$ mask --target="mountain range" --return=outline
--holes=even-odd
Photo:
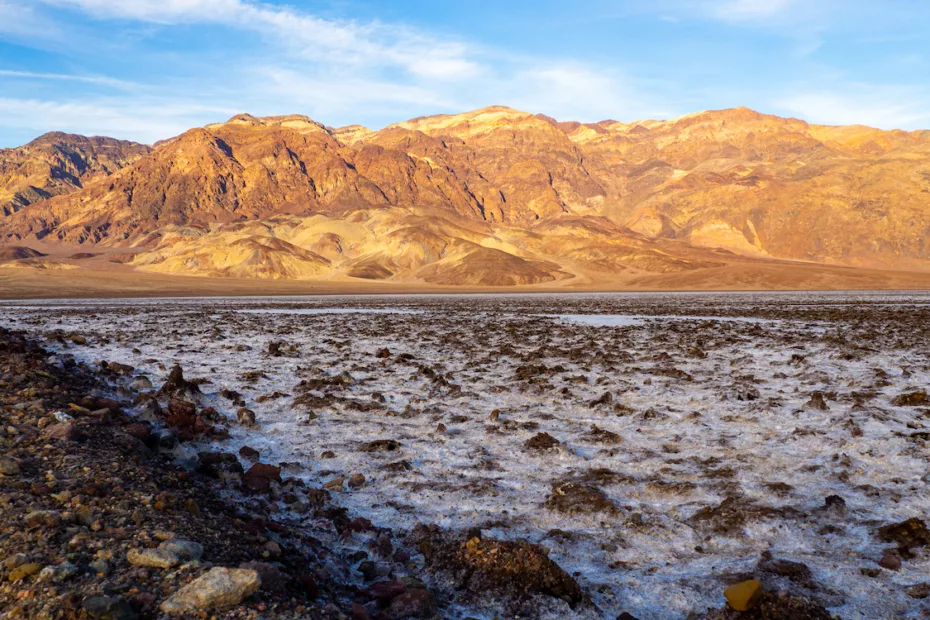
[[[20,148],[0,149],[0,266],[40,270],[122,269],[138,274],[365,283],[375,281],[475,287],[530,285],[620,288],[657,282],[699,282],[714,273],[762,274],[820,269],[820,273],[850,274],[850,269],[922,274],[930,271],[930,131],[886,131],[860,126],[821,126],[741,108],[697,113],[667,121],[576,123],[499,106],[466,113],[418,118],[373,131],[358,125],[334,129],[299,115],[259,118],[244,114],[148,146],[114,139],[50,133]]]

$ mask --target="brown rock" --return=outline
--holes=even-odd
[[[561,446],[560,442],[547,433],[541,432],[536,435],[527,441],[524,445],[527,450],[536,451],[544,451]]]
[[[901,569],[902,563],[900,555],[894,551],[887,551],[878,562],[879,566],[888,570],[897,571]]]
[[[239,453],[240,457],[252,460],[258,459],[260,456],[260,452],[248,446],[244,446],[240,448]]]
[[[83,438],[83,434],[77,426],[69,422],[54,424],[47,426],[44,430],[45,434],[51,439],[63,441],[81,441]]]
[[[893,406],[930,406],[930,397],[925,390],[920,390],[912,392],[898,395],[891,401]]]
[[[413,589],[405,592],[391,599],[388,607],[378,614],[379,620],[404,620],[410,618],[433,618],[438,611],[435,599],[430,592],[424,589]]]
[[[250,490],[258,492],[268,491],[271,481],[281,482],[280,468],[272,465],[261,463],[256,463],[243,475],[243,484]]]
[[[912,557],[912,549],[930,546],[930,531],[922,519],[914,517],[902,522],[882,527],[879,531],[879,538],[883,541],[897,543],[900,556],[905,559]]]
[[[129,435],[138,439],[144,443],[148,442],[151,436],[151,430],[148,425],[140,423],[133,424],[130,424],[123,427],[123,431]]]
[[[245,408],[240,408],[237,412],[237,419],[239,424],[250,428],[255,426],[256,422],[256,418],[255,414],[252,410]]]

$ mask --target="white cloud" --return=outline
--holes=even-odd
[[[7,70],[0,70],[0,77],[5,77],[46,80],[73,81],[107,86],[124,89],[137,87],[133,83],[118,79],[104,76],[86,76],[65,74],[43,73],[23,71]]]
[[[218,24],[257,32],[274,39],[277,44],[290,49],[308,60],[325,61],[341,65],[373,67],[393,66],[401,68],[415,76],[433,79],[457,79],[474,75],[480,71],[479,65],[469,57],[470,51],[464,43],[442,41],[406,27],[376,23],[361,24],[354,22],[323,19],[298,10],[245,0],[95,0],[39,0],[47,4],[78,9],[102,19],[128,19],[168,25],[185,23]]]
[[[726,0],[714,6],[713,13],[717,18],[727,21],[755,21],[769,19],[789,9],[795,4],[796,0]]]
[[[776,100],[774,105],[788,113],[796,115],[813,123],[840,125],[862,124],[882,129],[917,129],[930,127],[930,94],[911,91],[907,89],[886,87],[875,89],[883,94],[877,97],[868,93],[873,89],[861,89],[855,88],[846,93],[828,92],[801,93]]]
[[[57,29],[40,16],[32,6],[26,6],[7,0],[0,0],[0,34],[29,38],[35,37],[50,38],[58,34]]]
[[[541,69],[533,68],[518,72],[513,78],[512,85],[501,89],[506,101],[516,107],[532,111],[541,111],[560,120],[598,121],[613,118],[634,119],[675,115],[655,104],[652,97],[646,94],[643,89],[626,76],[604,70],[597,70],[582,64],[561,63]]]
[[[3,126],[14,127],[19,131],[30,130],[33,136],[53,130],[85,134],[114,136],[149,143],[179,134],[198,124],[205,115],[217,118],[226,118],[236,113],[228,108],[208,106],[195,102],[158,99],[143,100],[137,99],[100,99],[77,102],[59,102],[35,99],[0,98],[0,119]]]

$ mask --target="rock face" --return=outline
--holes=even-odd
[[[217,609],[234,606],[259,589],[261,582],[257,571],[249,569],[234,569],[217,567],[180,589],[160,606],[161,611],[170,615],[184,615],[206,610]]]
[[[140,144],[103,137],[88,137],[54,132],[42,136],[22,147],[11,149],[0,149],[0,216],[9,215],[33,203],[58,195],[71,193],[98,179],[104,178],[130,164],[149,152],[151,148]]]
[[[64,148],[48,135],[22,148],[0,152],[0,220],[0,242],[20,246],[36,241],[134,248],[134,268],[162,273],[249,278],[318,278],[334,274],[365,280],[393,279],[443,285],[503,286],[536,284],[625,272],[663,274],[715,269],[731,259],[768,264],[774,259],[854,266],[930,270],[930,132],[881,131],[864,127],[828,127],[762,114],[743,108],[704,112],[668,121],[570,123],[499,106],[467,113],[419,118],[372,132],[358,127],[331,129],[302,116],[256,118],[245,114],[165,140],[152,150],[130,143],[66,136],[75,157],[55,156],[65,172],[45,175],[54,181],[23,181],[36,175],[18,170],[50,168],[46,161]]]

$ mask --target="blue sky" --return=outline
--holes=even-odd
[[[862,123],[885,128],[930,128],[930,37],[926,36],[930,4],[924,0],[633,0],[520,1],[354,0],[319,1],[193,0],[0,0],[0,147],[16,146],[52,129],[151,142],[245,111],[257,115],[300,113],[332,126],[359,123],[373,128],[420,115],[462,111],[499,103],[568,120],[668,118],[695,111],[745,105],[761,111],[830,124]]]

